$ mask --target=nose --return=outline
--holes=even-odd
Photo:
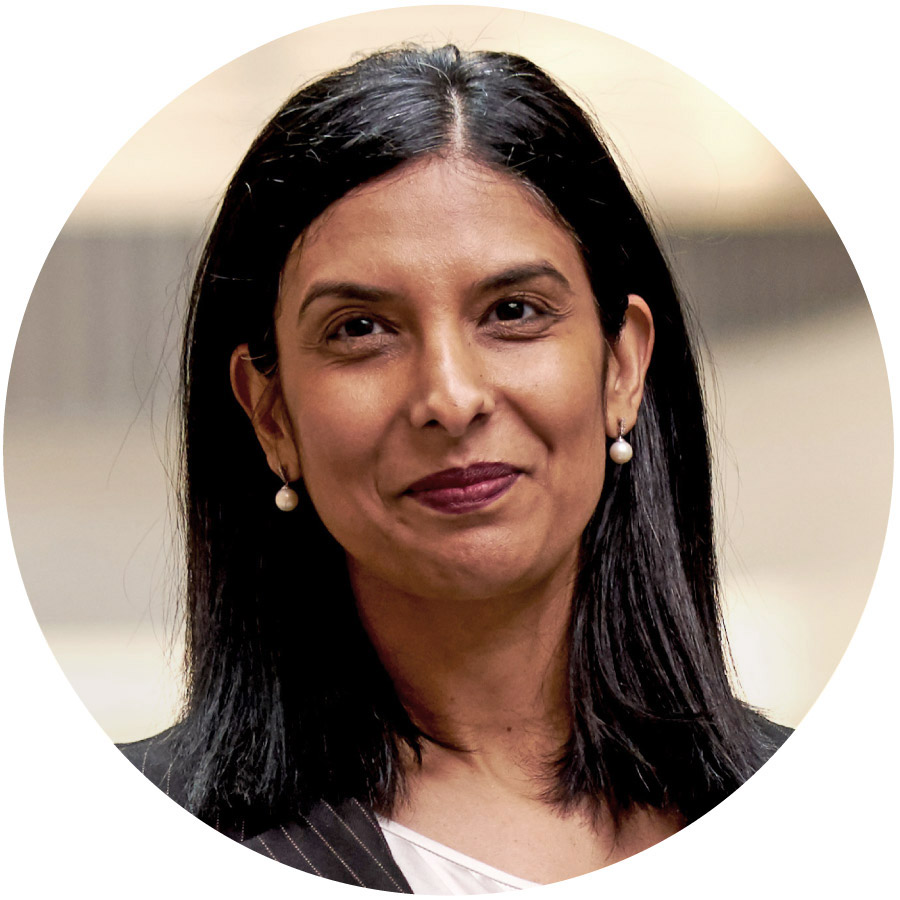
[[[414,428],[439,427],[455,438],[462,437],[473,423],[490,415],[494,411],[495,401],[478,352],[461,334],[445,335],[428,343],[422,348],[419,364],[413,375],[414,383],[410,408],[410,418]]]

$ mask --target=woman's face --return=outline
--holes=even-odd
[[[368,575],[415,595],[476,598],[529,589],[575,566],[580,536],[598,501],[604,478],[606,435],[616,433],[616,411],[607,410],[606,384],[618,368],[602,333],[591,288],[575,241],[518,182],[469,161],[432,159],[411,165],[348,194],[317,219],[296,243],[283,270],[276,322],[279,368],[264,442],[272,467],[283,466],[291,479],[301,477],[323,522],[347,553],[355,578]]]

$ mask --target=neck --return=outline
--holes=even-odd
[[[568,737],[570,726],[567,697],[567,654],[574,562],[530,589],[496,597],[463,600],[427,598],[397,590],[347,560],[361,620],[411,719],[426,733],[440,742],[473,751],[464,755],[468,765],[504,765],[513,760],[519,770],[554,757]]]

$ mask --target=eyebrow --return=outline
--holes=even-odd
[[[547,261],[519,265],[483,279],[476,283],[475,288],[476,292],[483,293],[499,289],[507,288],[542,277],[548,277],[554,280],[561,286],[567,290],[572,290],[569,281],[557,268]]]
[[[354,300],[366,302],[375,302],[398,298],[395,292],[354,282],[330,280],[315,282],[307,292],[302,300],[298,313],[298,319],[301,318],[306,309],[315,301],[324,296],[330,296],[337,299]]]
[[[340,299],[367,302],[378,302],[398,298],[397,293],[385,289],[350,281],[326,280],[314,283],[304,296],[298,312],[298,321],[312,303],[324,296]],[[549,277],[566,290],[571,292],[571,287],[567,278],[554,266],[547,261],[518,265],[481,279],[473,285],[474,293],[483,293],[513,287],[523,283],[543,277]]]

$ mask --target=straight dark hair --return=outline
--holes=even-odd
[[[537,194],[571,231],[580,247],[607,338],[614,341],[622,326],[629,292],[643,296],[653,313],[656,341],[640,415],[631,436],[635,454],[630,465],[610,467],[598,507],[584,534],[570,626],[569,683],[572,735],[558,758],[548,799],[563,805],[595,799],[614,814],[635,804],[679,811],[689,821],[704,813],[755,772],[777,745],[769,723],[734,697],[729,682],[717,594],[707,433],[697,368],[673,281],[652,229],[620,172],[598,127],[546,73],[520,56],[408,47],[376,54],[307,85],[287,101],[254,142],[228,187],[195,276],[182,356],[183,506],[186,535],[187,690],[182,719],[168,735],[191,811],[208,821],[247,819],[261,827],[310,808],[316,801],[355,798],[388,813],[401,788],[404,747],[418,754],[426,737],[411,722],[359,621],[341,549],[325,530],[307,496],[289,517],[273,506],[278,480],[269,470],[249,422],[232,395],[228,372],[232,350],[247,341],[258,369],[278,378],[273,322],[281,271],[293,243],[319,214],[351,190],[402,165],[434,155],[461,155],[517,179]]]

